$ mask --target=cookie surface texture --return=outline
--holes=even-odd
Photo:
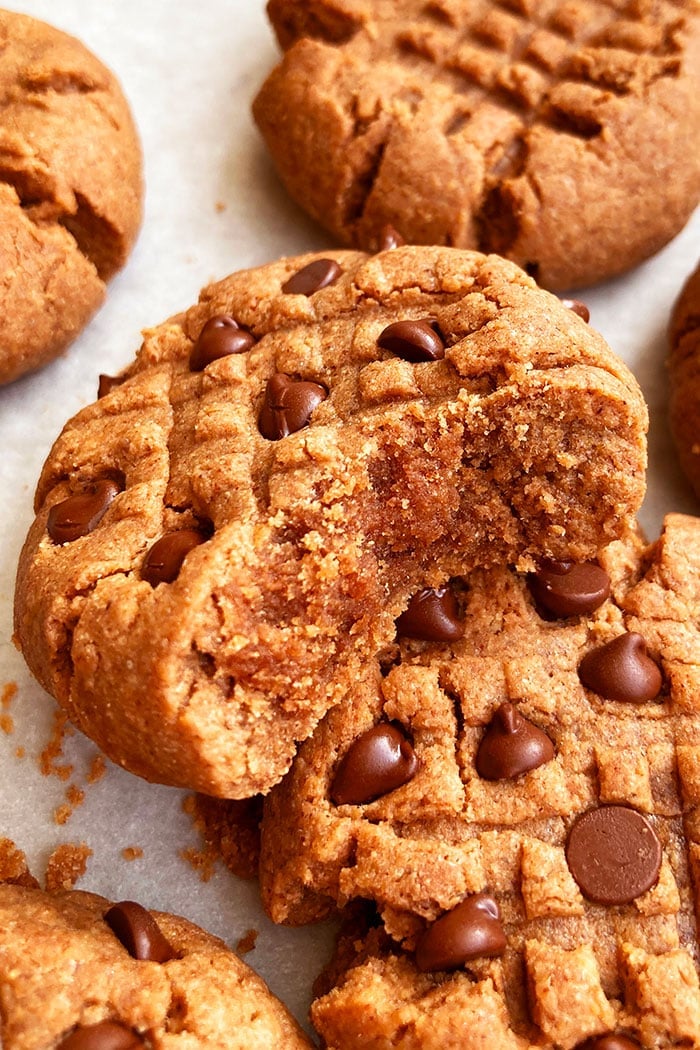
[[[681,464],[696,493],[700,499],[700,265],[686,283],[675,305],[670,326],[670,352],[668,361],[670,389],[670,424]]]
[[[77,891],[53,894],[20,886],[0,884],[0,990],[3,1024],[3,1050],[37,1050],[48,1047],[89,1050],[144,1050],[148,1047],[193,1047],[233,1050],[271,1046],[301,1050],[310,1046],[299,1027],[262,980],[218,939],[180,917],[146,910],[131,902],[115,907],[101,896]]]
[[[0,86],[2,90],[0,140],[0,265],[4,277],[0,291],[0,383],[5,383],[52,360],[66,348],[92,316],[104,298],[106,281],[124,264],[140,227],[142,206],[141,148],[130,111],[116,78],[80,41],[34,18],[0,10]]]
[[[475,0],[269,0],[268,13],[286,54],[262,87],[254,104],[254,115],[282,181],[293,198],[344,243],[374,249],[385,223],[394,226],[409,243],[446,244],[502,254],[518,262],[544,286],[558,290],[591,284],[622,272],[654,253],[682,228],[700,198],[700,159],[684,145],[700,137],[700,14],[696,0],[642,6],[630,0],[548,0],[536,3]]]
[[[33,673],[112,759],[143,776],[234,799],[266,790],[286,772],[298,741],[307,737],[328,708],[343,697],[367,660],[395,637],[394,621],[413,592],[480,565],[538,556],[586,558],[623,529],[643,498],[646,411],[635,380],[594,330],[510,262],[453,249],[402,247],[373,256],[348,252],[290,258],[232,276],[204,290],[198,306],[147,333],[139,357],[111,391],[68,423],[46,462],[36,497],[37,517],[21,557],[16,602],[16,636]],[[331,281],[313,293],[314,281]]]
[[[696,918],[700,842],[696,814],[700,791],[700,519],[671,514],[657,543],[647,546],[635,535],[607,546],[597,562],[610,578],[610,596],[592,612],[557,619],[537,608],[528,577],[505,567],[478,571],[454,583],[464,629],[462,640],[442,644],[403,639],[302,747],[288,776],[265,799],[262,831],[261,881],[265,906],[275,921],[311,922],[354,900],[374,901],[380,922],[365,946],[311,1013],[327,1046],[349,1048],[371,1043],[421,1047],[578,1048],[590,1037],[625,1031],[643,1047],[700,1046],[699,948]],[[414,752],[417,769],[403,784],[365,802],[335,803],[332,796],[347,755],[377,727],[389,724],[399,730]],[[595,692],[581,682],[581,665],[591,653],[606,671]],[[609,644],[621,638],[643,639],[621,662]],[[608,699],[611,682],[626,685],[626,700]],[[642,692],[652,678],[657,695]],[[483,893],[496,903],[485,909]],[[367,764],[355,777],[367,779]]]

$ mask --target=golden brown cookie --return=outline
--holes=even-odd
[[[497,252],[518,262],[544,286],[557,289],[586,285],[622,272],[654,253],[682,228],[700,198],[700,157],[687,144],[700,139],[700,9],[696,0],[642,4],[629,0],[430,0],[269,0],[268,12],[286,55],[264,84],[254,104],[254,115],[282,180],[292,197],[345,244],[375,248],[383,225],[390,222],[410,243],[436,243]]]
[[[231,798],[266,790],[286,772],[297,745],[356,679],[365,663],[394,636],[394,620],[413,591],[474,567],[539,555],[586,557],[622,531],[643,498],[646,410],[635,380],[595,331],[509,261],[454,249],[402,247],[373,256],[344,252],[284,259],[215,283],[188,312],[148,332],[136,361],[107,395],[69,421],[44,467],[36,498],[37,517],[20,560],[16,605],[16,636],[31,669],[73,719],[113,760],[143,776]]]
[[[0,289],[0,385],[52,360],[66,348],[103,301],[106,281],[125,263],[141,222],[142,196],[141,149],[130,111],[116,78],[81,42],[34,18],[0,10],[0,269],[4,276]]]
[[[219,940],[181,917],[149,911],[130,900],[113,905],[102,897],[84,892],[46,893],[31,887],[0,884],[0,1001],[2,1005],[2,1043],[4,1050],[142,1050],[152,1047],[199,1047],[214,1050],[244,1050],[261,1047],[310,1048],[310,1044],[284,1007],[259,977]]]
[[[700,498],[700,265],[687,281],[674,307],[670,328],[670,352],[668,361],[670,385],[670,423],[681,464],[696,493]]]
[[[262,827],[261,883],[265,907],[276,921],[295,923],[314,920],[355,899],[375,901],[381,922],[380,944],[353,961],[344,984],[317,1004],[311,1015],[328,1047],[392,1046],[425,1047],[481,1048],[578,1047],[589,1037],[628,1031],[643,1047],[700,1046],[699,942],[696,923],[700,838],[700,519],[670,514],[659,540],[647,547],[635,534],[607,546],[593,564],[547,562],[530,575],[504,567],[475,571],[438,596],[423,594],[398,623],[398,642],[303,744],[288,776],[266,797]]]

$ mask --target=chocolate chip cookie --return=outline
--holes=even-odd
[[[0,385],[52,360],[68,346],[103,301],[106,282],[126,261],[141,222],[142,200],[141,148],[128,105],[114,75],[78,40],[32,17],[0,10],[0,268],[4,276],[0,289]]]
[[[696,493],[700,499],[700,265],[686,283],[675,305],[670,326],[670,352],[668,361],[670,385],[670,423],[681,464]]]
[[[700,139],[700,14],[695,0],[641,4],[628,0],[547,0],[543,2],[487,0],[269,0],[268,12],[286,56],[263,85],[254,103],[254,115],[282,181],[294,199],[345,244],[375,248],[382,225],[390,222],[409,242],[444,244],[496,252],[517,261],[545,286],[556,289],[587,285],[622,272],[654,253],[682,228],[700,198],[700,157],[686,145]]]
[[[266,790],[286,772],[297,745],[359,677],[366,662],[395,637],[394,621],[413,593],[474,567],[541,556],[584,559],[623,530],[643,498],[646,412],[637,383],[594,330],[510,262],[450,248],[397,247],[371,257],[355,251],[287,258],[211,285],[189,311],[147,332],[136,362],[116,381],[103,382],[104,396],[67,423],[43,470],[36,497],[37,516],[21,558],[16,597],[16,637],[33,672],[81,728],[115,761],[142,776],[233,799]]]
[[[131,900],[113,904],[98,895],[76,891],[52,894],[26,886],[4,884],[0,886],[0,999],[2,1003],[2,1043],[4,1050],[35,1050],[49,1046],[58,1050],[146,1050],[151,1047],[193,1047],[239,1050],[269,1046],[300,1049],[311,1046],[291,1016],[262,981],[224,943],[180,917],[149,911]]]
[[[328,1046],[395,1045],[415,1047],[617,1049],[585,1039],[623,1034],[641,1047],[700,1046],[697,924],[700,778],[700,519],[670,514],[659,540],[648,546],[634,533],[606,547],[592,563],[542,561],[535,572],[521,573],[502,565],[452,581],[450,590],[418,593],[397,625],[397,640],[304,745],[286,778],[265,800],[262,829],[261,881],[265,906],[276,922],[312,921],[355,899],[375,901],[378,914],[367,943],[355,941],[346,977],[313,1008],[314,1023]]]

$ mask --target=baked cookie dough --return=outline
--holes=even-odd
[[[670,352],[668,361],[670,385],[670,425],[682,467],[696,493],[700,499],[700,265],[686,283],[674,307],[670,328]]]
[[[269,0],[268,12],[286,56],[264,83],[254,103],[254,115],[280,177],[293,198],[345,244],[374,249],[382,226],[389,222],[411,243],[445,244],[499,253],[516,261],[546,287],[558,289],[587,285],[623,272],[654,253],[682,228],[700,198],[700,155],[687,144],[700,140],[700,14],[695,0],[649,4],[600,0],[554,0],[504,3],[485,0]]]
[[[39,20],[9,11],[0,11],[0,273],[0,385],[52,360],[64,350],[86,324],[103,300],[106,282],[125,262],[140,226],[143,194],[140,144],[126,100],[114,75],[78,40]]]
[[[696,919],[700,846],[700,519],[670,514],[659,539],[647,547],[636,534],[607,546],[592,565],[547,563],[528,576],[504,567],[475,571],[436,599],[422,594],[408,621],[399,621],[399,642],[303,745],[287,777],[265,800],[262,830],[261,883],[265,906],[276,922],[311,922],[356,899],[375,901],[378,915],[368,946],[355,942],[346,978],[315,1005],[311,1017],[328,1047],[392,1046],[508,1050],[543,1047],[620,1050],[585,1039],[623,1032],[643,1047],[700,1046],[699,944]]]
[[[101,399],[69,421],[44,466],[36,497],[37,516],[21,556],[16,595],[16,638],[35,676],[110,758],[141,776],[233,799],[264,791],[283,776],[297,747],[395,633],[394,621],[414,591],[481,564],[508,563],[537,556],[585,558],[621,532],[637,510],[644,491],[646,410],[636,382],[595,331],[509,261],[448,248],[399,247],[373,256],[348,251],[289,258],[231,276],[207,289],[191,310],[149,331],[135,362]]]
[[[3,1050],[137,1050],[199,1047],[214,1050],[243,1050],[273,1047],[301,1050],[311,1045],[282,1004],[274,997],[262,980],[219,940],[180,917],[148,910],[131,901],[113,904],[98,895],[77,891],[51,894],[23,886],[4,884],[0,886],[0,991]]]

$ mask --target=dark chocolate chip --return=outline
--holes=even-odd
[[[279,440],[301,429],[308,424],[310,417],[317,406],[328,397],[325,387],[310,381],[296,381],[282,373],[275,373],[268,382],[266,390],[264,403],[259,416],[259,428],[262,435],[269,440]]]
[[[160,583],[169,583],[174,581],[177,577],[183,562],[189,552],[204,541],[205,537],[200,531],[193,529],[183,529],[166,534],[153,544],[145,556],[141,569],[141,578],[155,587]]]
[[[586,304],[579,300],[575,299],[561,299],[562,305],[566,307],[583,319],[587,324],[590,320],[590,312]]]
[[[355,805],[365,804],[402,786],[412,779],[419,767],[419,762],[411,743],[396,726],[383,722],[373,727],[353,742],[340,763],[330,789],[331,798],[336,805],[350,804]]]
[[[282,292],[288,294],[299,294],[310,296],[319,290],[335,282],[342,273],[341,267],[332,259],[322,258],[309,263],[290,277],[282,286]]]
[[[378,251],[388,251],[405,245],[406,241],[398,231],[391,225],[387,224],[382,229],[380,235]]]
[[[131,1029],[116,1022],[104,1021],[94,1024],[75,1028],[56,1045],[55,1050],[139,1050],[145,1046],[144,1041]]]
[[[555,750],[551,740],[541,729],[523,717],[512,703],[505,702],[497,709],[478,748],[475,762],[477,771],[482,778],[489,780],[511,779],[541,766],[554,758]]]
[[[398,636],[437,642],[450,642],[459,639],[464,634],[464,626],[460,619],[457,601],[451,587],[445,586],[437,589],[429,588],[422,590],[412,597],[406,609],[398,618],[396,622]]]
[[[429,972],[455,969],[474,958],[496,956],[502,954],[506,946],[506,939],[500,918],[500,911],[496,900],[487,893],[479,893],[468,898],[461,904],[435,921],[425,932],[419,940],[416,949],[416,964],[421,972]]]
[[[629,903],[651,888],[658,880],[662,857],[661,845],[648,819],[636,810],[622,805],[609,805],[588,811],[577,818],[570,830],[566,847],[566,859],[572,874],[584,895],[597,903],[612,905]]]
[[[577,1046],[574,1050],[642,1050],[641,1044],[634,1039],[624,1035],[609,1033],[604,1035],[592,1037]]]
[[[104,920],[132,957],[136,959],[163,963],[177,957],[175,953],[148,910],[134,901],[123,901],[113,905],[104,915]]]
[[[435,322],[428,319],[420,320],[405,320],[392,323],[383,330],[378,339],[378,346],[409,362],[414,363],[444,359],[445,344],[435,326]]]
[[[579,664],[578,673],[582,684],[605,699],[631,703],[643,703],[654,700],[659,694],[662,684],[662,675],[657,663],[647,655],[645,640],[638,633],[624,633],[606,644],[587,652]]]
[[[228,315],[218,315],[209,319],[204,325],[190,354],[189,365],[191,371],[201,371],[214,361],[230,355],[246,352],[256,343],[251,333],[241,327],[235,319]]]
[[[56,504],[49,511],[47,522],[47,530],[50,537],[55,543],[60,544],[73,541],[92,532],[99,523],[115,497],[120,491],[120,487],[114,480],[106,479],[95,483],[76,495],[71,496]]]
[[[595,563],[559,562],[548,560],[542,562],[537,572],[528,575],[528,585],[537,605],[556,617],[564,618],[592,613],[606,600],[610,592],[610,579],[607,573]]]
[[[120,386],[124,382],[123,378],[118,376],[114,377],[106,374],[100,374],[98,380],[98,399],[102,398],[111,392],[115,388]]]

